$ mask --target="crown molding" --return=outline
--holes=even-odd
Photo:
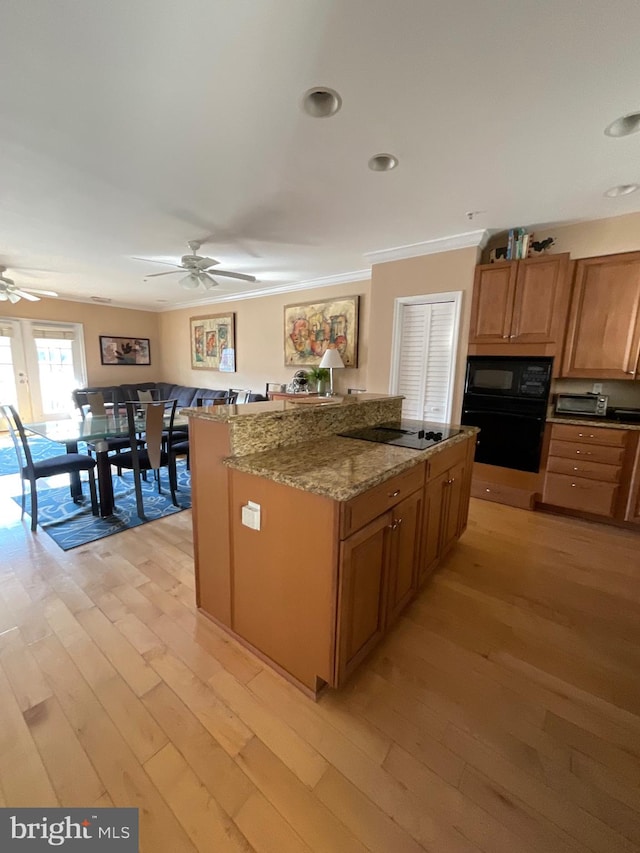
[[[420,256],[445,252],[465,248],[484,248],[489,237],[487,229],[474,231],[407,245],[365,253],[364,257],[372,264],[383,263]]]
[[[264,287],[235,294],[227,292],[223,295],[200,300],[171,305],[167,305],[157,309],[161,312],[175,311],[185,308],[191,308],[226,302],[240,301],[246,299],[251,299],[330,286],[349,282],[371,280],[371,269],[365,269],[294,283],[290,283],[268,287]]]

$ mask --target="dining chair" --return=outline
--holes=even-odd
[[[196,407],[226,405],[230,403],[230,396],[231,395],[227,394],[221,397],[214,397],[210,398],[204,397],[196,397]]]
[[[91,388],[80,390],[73,391],[73,398],[84,422],[89,415],[99,418],[106,418],[109,414],[116,415],[121,411],[122,401],[117,398],[117,393],[100,390],[93,391]],[[118,476],[121,476],[121,469],[118,463],[118,457],[121,451],[130,448],[130,440],[129,436],[105,438],[107,446],[107,451],[114,454],[112,464],[116,465]],[[96,450],[94,442],[88,441],[87,447],[90,457]]]
[[[1,405],[0,410],[8,424],[9,430],[16,453],[21,477],[22,496],[21,505],[21,520],[24,516],[26,500],[25,481],[30,482],[31,512],[31,530],[36,531],[38,520],[38,508],[37,481],[42,478],[63,474],[76,474],[87,471],[91,500],[92,513],[97,516],[99,512],[94,472],[97,462],[86,454],[74,453],[65,453],[34,462],[24,427],[18,414],[12,405]]]
[[[236,389],[229,389],[229,402],[232,404],[241,404],[249,402],[249,398],[252,393],[250,390]]]
[[[270,382],[266,383],[265,395],[268,399],[270,393],[282,393],[286,392],[286,383]]]
[[[176,458],[169,450],[173,443],[173,425],[175,416],[177,400],[167,400],[139,401],[126,401],[130,446],[130,450],[120,453],[117,464],[121,467],[133,471],[137,514],[142,520],[146,520],[145,516],[141,482],[143,473],[153,471],[157,484],[158,494],[162,493],[160,477],[160,469],[166,467],[168,472],[172,503],[179,507],[175,493],[177,480],[175,469]],[[144,436],[144,442],[139,441],[139,435]]]

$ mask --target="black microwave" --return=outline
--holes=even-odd
[[[465,394],[507,397],[544,401],[548,399],[550,388],[553,359],[549,357],[479,356],[469,356],[467,363]]]

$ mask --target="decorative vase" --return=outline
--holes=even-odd
[[[316,383],[316,389],[319,396],[325,396],[327,392],[327,380],[318,380]]]

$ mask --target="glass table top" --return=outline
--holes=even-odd
[[[117,416],[108,415],[104,417],[89,416],[84,420],[69,419],[24,424],[25,429],[55,442],[64,443],[79,441],[88,441],[125,436],[129,435],[128,421],[126,416]],[[188,426],[188,418],[178,415],[174,419],[174,428]],[[144,431],[144,420],[140,419],[140,430]]]

